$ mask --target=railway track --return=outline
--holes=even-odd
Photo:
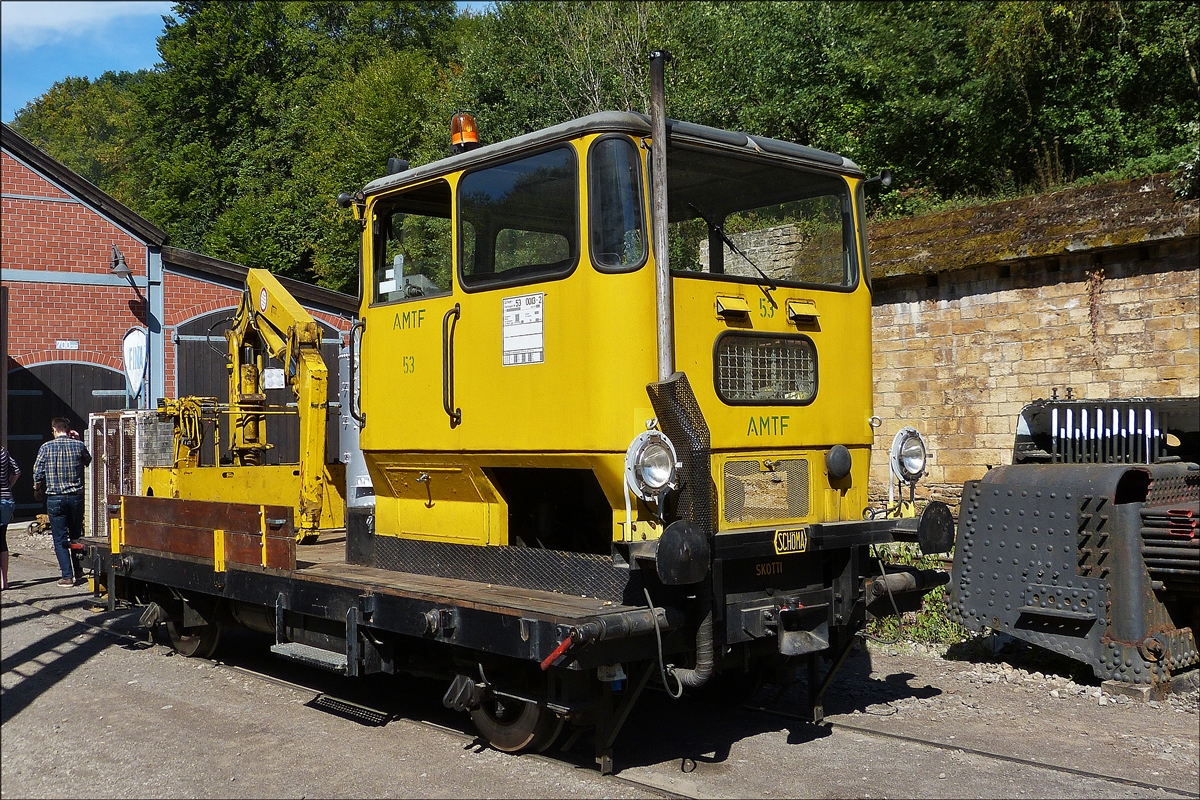
[[[906,742],[952,752],[959,752],[988,759],[1118,784],[1151,790],[1162,791],[1190,798],[1200,797],[1200,792],[1157,784],[1096,772],[1041,762],[1010,755],[972,748],[936,740],[883,731],[841,722],[826,722],[833,729],[886,739]],[[805,721],[799,715],[745,704],[744,709],[787,719]]]
[[[1068,767],[921,737],[883,731],[839,721],[829,721],[828,725],[833,729],[881,739],[893,740],[944,751],[963,753],[995,761],[1105,782],[1118,786],[1134,787],[1189,798],[1200,797],[1198,791],[1127,778],[1100,772]],[[334,677],[307,670],[299,670],[300,679],[294,681],[248,665],[217,661],[224,667],[253,679],[311,695],[310,701],[322,696],[353,698],[356,693],[343,686],[338,686],[335,694],[322,685]],[[76,618],[62,610],[37,601],[16,600],[44,613],[60,616],[72,623],[147,649],[151,643],[127,632],[99,626]],[[464,741],[482,743],[478,736],[465,729],[400,713],[380,712],[387,715],[388,720],[437,730]],[[635,777],[608,775],[603,780],[638,788],[665,798],[684,798],[701,796],[686,793]],[[522,758],[555,765],[570,765],[577,768],[588,767],[590,760],[567,753],[560,756],[541,754],[524,754]],[[794,721],[804,721],[799,715],[779,710],[744,704],[740,709]],[[681,772],[689,772],[687,763],[690,759],[684,758],[680,766]],[[703,779],[702,774],[689,776],[693,783]],[[264,655],[264,660],[270,662],[273,672],[276,663]],[[280,662],[279,667],[291,666]]]

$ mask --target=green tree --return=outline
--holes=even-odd
[[[66,79],[17,114],[14,126],[24,135],[168,231],[176,245],[338,288],[354,289],[355,229],[332,199],[379,176],[389,155],[424,162],[447,155],[446,124],[456,108],[476,113],[484,141],[497,141],[603,109],[648,110],[648,51],[669,48],[667,112],[676,118],[800,142],[845,154],[870,171],[889,166],[898,178],[884,204],[894,212],[914,213],[946,199],[1027,191],[1118,168],[1165,169],[1191,158],[1200,111],[1200,6],[1169,0],[1061,0],[1057,2],[615,2],[499,3],[485,14],[457,13],[451,2],[190,2],[177,3],[159,43],[162,62],[152,71]]]
[[[140,96],[152,134],[146,148],[159,156],[146,162],[147,212],[167,228],[175,244],[302,279],[313,280],[316,240],[328,237],[313,199],[301,191],[330,183],[297,172],[297,166],[311,161],[313,150],[341,125],[337,106],[321,99],[336,85],[344,97],[361,75],[377,73],[380,61],[409,53],[428,69],[439,70],[454,48],[456,20],[452,3],[384,2],[206,3],[180,3],[160,40],[163,68]],[[383,115],[390,106],[384,102],[368,113]],[[408,88],[393,86],[391,90],[406,94]],[[428,79],[413,84],[428,88]],[[370,173],[355,176],[363,183]]]
[[[43,95],[17,112],[13,124],[15,129],[29,140],[43,146],[51,155],[94,184],[103,188],[128,205],[136,200],[123,182],[140,155],[132,145],[141,118],[134,89],[147,79],[149,71],[133,72],[106,72],[94,81],[84,77],[69,77],[55,84]]]

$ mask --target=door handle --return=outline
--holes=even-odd
[[[461,314],[460,306],[457,302],[443,317],[443,407],[450,419],[450,429],[457,427],[462,420],[461,408],[454,408],[454,338],[457,322]]]

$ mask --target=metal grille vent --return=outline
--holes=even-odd
[[[1054,462],[1081,463],[1133,463],[1152,464],[1164,455],[1166,431],[1158,408],[1125,403],[1110,404],[1051,406],[1051,457]]]
[[[782,460],[774,463],[774,470],[763,471],[759,460],[731,461],[725,463],[723,497],[724,519],[728,522],[737,522],[806,517],[810,511],[809,465],[807,460]]]
[[[717,350],[717,387],[722,399],[728,402],[763,403],[771,402],[804,403],[813,399],[816,389],[816,356],[812,342],[806,338],[771,338],[752,336],[724,336],[719,340]]]

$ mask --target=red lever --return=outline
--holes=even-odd
[[[569,635],[558,646],[546,659],[541,662],[541,669],[544,671],[548,670],[559,657],[563,655],[573,642]]]

